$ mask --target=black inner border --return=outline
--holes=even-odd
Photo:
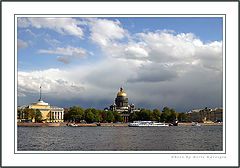
[[[14,14],[14,119],[14,154],[210,154],[208,155],[215,154],[226,154],[226,134],[227,136],[226,127],[226,79],[226,14],[19,14]],[[216,15],[223,18],[223,21],[225,18],[225,25],[224,24],[221,26],[225,26],[225,121],[223,124],[225,128],[225,146],[222,146],[224,151],[224,147],[225,147],[225,152],[223,153],[173,153],[146,153],[148,152],[140,153],[133,153],[132,151],[128,151],[132,153],[117,153],[113,153],[106,151],[107,153],[91,153],[88,151],[84,151],[90,153],[73,153],[77,151],[70,152],[72,153],[47,153],[50,152],[58,152],[56,151],[35,151],[39,153],[35,153],[28,152],[24,153],[16,153],[15,149],[16,147],[16,136],[15,138],[16,129],[15,131],[16,125],[15,117],[16,115],[16,104],[15,97],[16,99],[15,86],[16,78],[18,82],[18,75],[15,79],[16,72],[16,68],[15,49],[15,42],[16,36],[15,32],[17,28],[16,28],[15,24],[18,20],[15,20],[17,17],[21,17],[21,15],[24,15],[24,17],[27,15],[32,15],[30,16],[39,15],[39,17],[41,17],[45,15],[50,15],[48,16],[55,15],[53,16],[60,15],[72,15],[70,16],[78,15],[75,17],[71,17],[74,18],[89,15],[89,16],[94,15],[99,15],[96,17],[112,17],[108,15],[119,15],[123,17],[124,15],[144,17],[157,16],[166,17],[180,15],[184,16],[185,15],[191,15],[195,17],[199,16],[200,17],[205,15],[207,16]],[[223,65],[223,57],[222,59],[222,67]],[[18,83],[17,84],[17,92],[18,90]],[[65,152],[63,151],[57,151],[60,152]],[[166,151],[162,151],[160,152],[164,152]],[[168,15],[170,16],[165,16]],[[113,16],[116,17],[118,16]],[[223,47],[222,50],[223,52]],[[142,152],[144,151],[139,151]]]

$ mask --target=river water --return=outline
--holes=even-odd
[[[20,151],[223,151],[223,126],[204,126],[196,127],[186,126],[184,127],[17,127],[17,150]]]

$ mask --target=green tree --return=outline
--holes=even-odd
[[[183,112],[181,112],[180,114],[179,112],[178,119],[180,122],[186,122],[187,120],[187,114]]]
[[[109,122],[114,122],[115,119],[112,111],[106,111],[106,121]]]
[[[80,107],[72,106],[74,107],[70,107],[69,109],[68,116],[69,120],[73,121],[74,122],[78,122],[82,119],[84,119],[85,115],[84,110]]]
[[[169,122],[172,122],[176,120],[177,118],[177,113],[176,112],[173,108],[171,109],[170,110]]]
[[[141,111],[137,113],[138,117],[137,118],[142,121],[149,121],[151,119],[150,116],[151,110],[147,110],[143,108],[140,110]]]
[[[129,117],[129,121],[135,121],[140,120],[138,118],[138,114],[137,116],[136,112],[132,112],[134,113],[131,113]]]
[[[33,109],[29,109],[27,110],[28,118],[29,119],[33,120],[35,118],[36,114],[35,110]]]
[[[90,123],[94,122],[95,118],[93,117],[95,117],[93,113],[91,108],[89,108],[85,110],[85,118],[86,122]]]
[[[159,120],[167,122],[169,121],[170,114],[170,110],[169,107],[165,106],[163,109],[161,117],[161,119]]]
[[[114,118],[114,122],[122,122],[123,120],[123,119],[120,113],[116,111],[114,111],[113,113],[115,120]]]
[[[42,114],[39,109],[36,109],[35,114],[35,122],[41,122],[42,118]]]
[[[156,121],[160,122],[161,114],[160,110],[156,109],[153,110],[153,115]]]
[[[23,119],[24,117],[23,118],[24,113],[24,109],[20,108],[18,108],[17,111],[17,119]]]
[[[94,122],[101,122],[102,121],[102,117],[100,113],[100,110],[98,110],[94,108],[91,110],[94,115]]]

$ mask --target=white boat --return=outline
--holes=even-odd
[[[193,123],[192,126],[201,126],[201,125],[197,123]]]
[[[74,127],[78,127],[78,125],[76,124],[71,124],[68,126]]]
[[[170,126],[167,124],[163,123],[159,123],[151,121],[134,121],[134,122],[129,124],[128,126],[131,127],[155,127],[166,126]]]

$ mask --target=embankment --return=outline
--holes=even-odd
[[[17,123],[18,126],[27,127],[53,127],[64,126],[68,126],[68,123]],[[127,127],[129,123],[100,123],[100,126],[107,127]],[[77,124],[79,128],[80,127],[94,127],[98,125],[96,124],[91,123],[89,124]],[[222,123],[199,123],[199,125],[203,126],[207,126],[222,125]],[[179,123],[178,126],[191,126],[194,124],[192,123]]]
[[[67,126],[67,123],[17,123],[18,126],[29,127],[52,127],[63,126]]]

